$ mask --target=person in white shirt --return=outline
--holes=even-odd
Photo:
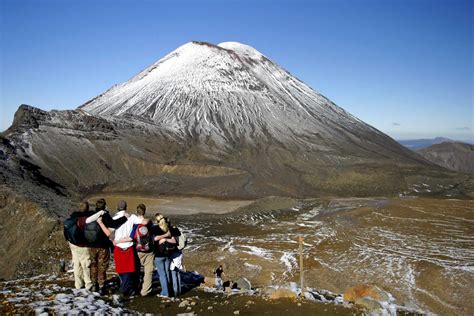
[[[117,274],[118,272],[121,283],[120,286],[120,293],[124,296],[130,296],[134,294],[138,282],[137,271],[139,265],[137,255],[132,240],[122,242],[125,238],[130,238],[133,229],[133,225],[142,222],[135,214],[130,215],[125,223],[115,230],[114,235],[114,258]],[[124,216],[126,216],[127,203],[122,200],[118,202],[116,215],[112,218],[115,220]]]
[[[152,290],[152,278],[154,267],[154,259],[153,244],[154,242],[152,232],[152,225],[151,221],[145,218],[146,206],[140,203],[137,207],[137,216],[132,218],[135,224],[131,235],[120,238],[116,238],[114,242],[118,246],[126,243],[135,242],[135,247],[140,262],[137,271],[139,270],[141,264],[144,268],[143,284],[140,293],[142,296],[146,296],[150,294]]]

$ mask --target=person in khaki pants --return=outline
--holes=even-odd
[[[109,249],[112,244],[108,236],[104,232],[100,225],[97,234],[95,242],[89,242],[91,266],[90,265],[91,277],[93,284],[93,291],[99,292],[100,295],[105,295],[106,291],[105,284],[107,276],[106,273],[109,265],[110,255],[110,251]],[[126,222],[129,214],[125,212],[124,216],[114,220],[106,209],[106,202],[103,198],[96,201],[96,206],[95,211],[92,211],[92,215],[87,218],[86,223],[90,223],[96,221],[100,218],[101,223],[103,227],[116,229]]]
[[[146,296],[150,294],[152,289],[152,276],[154,269],[154,253],[153,251],[148,253],[138,252],[139,260],[140,258],[140,263],[144,268],[144,274],[142,287],[141,292],[140,291],[141,296]]]
[[[74,269],[75,288],[79,289],[83,287],[91,291],[92,285],[90,270],[91,261],[90,258],[89,249],[86,244],[78,244],[76,245],[69,242],[69,244],[71,251]],[[90,216],[89,207],[88,202],[82,202],[79,206],[79,211],[71,214],[71,218],[77,218],[78,227],[83,230],[84,228],[85,219],[86,217]]]
[[[143,282],[140,294],[143,296],[146,296],[150,294],[152,289],[152,276],[154,269],[154,260],[153,243],[153,239],[151,235],[152,228],[152,224],[150,220],[144,218],[146,208],[144,204],[139,204],[137,207],[137,215],[139,220],[141,220],[141,224],[137,225],[134,236],[137,251],[141,266],[144,268],[144,273]]]
[[[69,243],[72,255],[74,270],[75,288],[78,289],[84,287],[89,290],[93,289],[92,288],[92,284],[90,272],[90,266],[91,262],[89,252],[89,248],[77,246],[71,243]]]

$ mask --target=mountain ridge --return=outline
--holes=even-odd
[[[454,171],[472,174],[474,173],[474,145],[456,141],[451,141],[447,142],[443,142],[436,144],[434,144],[428,147],[420,149],[417,152],[431,162],[448,169]]]
[[[432,145],[437,144],[444,142],[454,142],[456,141],[449,138],[443,137],[434,137],[436,138],[420,139],[415,139],[397,140],[399,143],[408,148],[412,150],[416,151],[420,149],[428,147]]]
[[[13,126],[3,135],[22,149],[19,153],[39,167],[44,176],[69,189],[72,195],[83,196],[97,192],[140,192],[150,194],[176,194],[197,195],[227,198],[255,198],[273,195],[300,197],[309,197],[329,195],[344,196],[362,196],[382,194],[398,194],[423,177],[432,177],[440,182],[440,169],[379,131],[350,114],[251,47],[235,42],[225,42],[218,45],[191,41],[166,55],[125,82],[114,86],[74,110],[46,112],[29,106],[21,106],[17,112]]]
[[[124,83],[114,86],[102,94],[81,106],[79,108],[95,115],[114,116],[132,115],[153,120],[161,124],[163,128],[179,133],[199,137],[210,135],[216,144],[223,144],[238,141],[242,138],[250,142],[259,138],[273,138],[282,141],[298,143],[305,147],[315,146],[322,151],[330,149],[332,145],[324,143],[336,137],[332,144],[346,142],[342,147],[351,146],[353,136],[362,130],[372,133],[367,138],[381,138],[378,143],[392,142],[391,146],[398,146],[384,134],[356,118],[282,69],[256,50],[246,45],[233,42],[227,42],[220,44],[227,48],[201,42],[192,42],[181,46]],[[307,137],[319,137],[318,142],[308,142]],[[329,124],[337,127],[340,132],[334,133],[334,128],[326,128]],[[180,104],[179,110],[174,107],[173,103]],[[172,59],[176,61],[171,65],[166,65]],[[223,56],[213,50],[225,52]],[[337,138],[337,134],[347,136]],[[376,149],[375,154],[382,152]]]

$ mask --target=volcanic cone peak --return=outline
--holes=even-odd
[[[217,45],[201,42],[190,42],[180,47],[124,83],[117,85],[83,105],[82,109],[93,114],[108,117],[132,116],[154,121],[163,129],[185,137],[204,138],[221,147],[227,147],[232,143],[244,141],[248,143],[271,140],[319,151],[339,151],[344,148],[356,155],[359,150],[379,143],[378,148],[364,149],[366,157],[385,152],[380,147],[397,147],[388,151],[395,152],[406,151],[387,136],[354,117],[271,61],[252,47],[234,42],[227,42]]]
[[[248,115],[252,116],[252,109],[243,108],[246,105],[252,103],[256,100],[267,101],[269,92],[264,81],[252,72],[252,64],[257,62],[256,57],[263,56],[255,50],[245,45],[234,43],[223,43],[223,47],[201,42],[190,42],[180,47],[123,84],[114,86],[103,94],[82,106],[83,109],[92,113],[113,116],[118,116],[126,114],[149,118],[168,126],[182,129],[184,124],[194,126],[196,122],[202,120],[209,125],[219,125],[216,121],[220,118],[224,121],[236,121],[240,123],[251,120]],[[207,128],[199,132],[210,132]],[[253,111],[258,112],[258,106]]]
[[[243,44],[238,42],[224,42],[217,45],[217,46],[234,52],[241,56],[243,56],[254,59],[259,59],[266,58],[265,56],[254,48],[248,45]]]
[[[226,197],[297,196],[390,194],[402,192],[419,175],[426,175],[433,167],[419,155],[401,146],[391,138],[351,115],[286,71],[252,47],[234,42],[228,42],[217,45],[201,42],[191,42],[180,47],[127,81],[111,88],[74,111],[44,111],[24,106],[19,109],[14,125],[4,136],[22,148],[25,157],[40,168],[42,174],[65,187],[82,193],[105,189],[118,192],[136,192],[186,194]]]

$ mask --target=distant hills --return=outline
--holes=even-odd
[[[442,137],[435,137],[437,138],[429,139],[421,139],[401,140],[397,140],[399,143],[408,148],[412,150],[416,151],[420,149],[428,147],[435,144],[439,144],[445,142],[453,142],[456,140],[452,140],[448,138]]]
[[[474,173],[474,145],[467,143],[458,141],[443,137],[437,137],[432,139],[422,139],[402,140],[398,140],[399,143],[408,148],[416,152],[422,156],[427,160],[437,165],[450,170],[465,173]]]
[[[474,173],[474,145],[452,141],[433,145],[416,151],[426,159],[438,165],[451,170],[466,173]]]

